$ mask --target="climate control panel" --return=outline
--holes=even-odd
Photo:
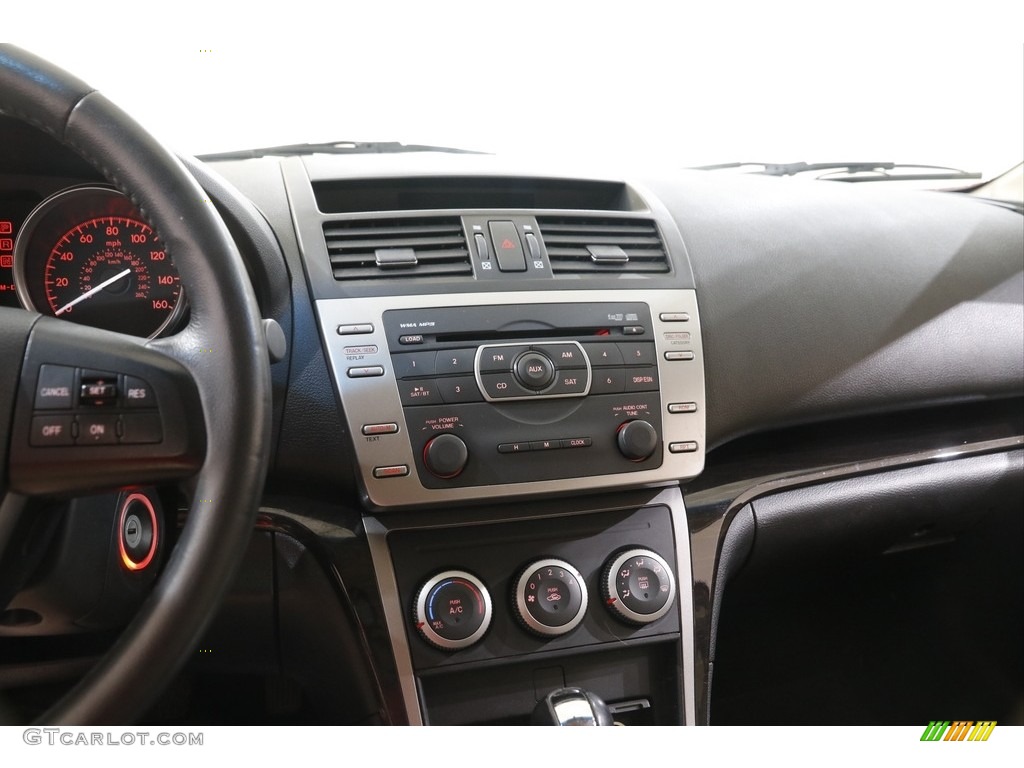
[[[481,641],[491,624],[494,609],[490,590],[480,578],[465,570],[448,570],[433,575],[424,581],[416,593],[411,613],[413,626],[425,642],[439,650],[458,651]],[[507,608],[524,631],[543,638],[555,638],[570,633],[585,619],[590,603],[586,578],[574,565],[560,558],[544,557],[531,562],[519,570],[512,582],[513,586]],[[627,625],[648,625],[665,616],[673,608],[676,593],[675,578],[667,560],[651,549],[631,547],[606,557],[600,576],[602,602],[611,617]]]

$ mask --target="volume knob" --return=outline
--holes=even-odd
[[[429,440],[423,450],[423,460],[425,465],[430,472],[441,479],[449,479],[458,476],[467,465],[469,454],[468,449],[464,441],[456,435],[449,433],[444,433]]]

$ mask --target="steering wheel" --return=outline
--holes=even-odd
[[[252,530],[268,462],[270,437],[270,380],[268,352],[255,297],[236,246],[207,196],[180,162],[115,105],[81,81],[37,57],[10,45],[0,45],[0,111],[43,129],[91,164],[114,186],[129,197],[159,235],[177,267],[191,305],[188,326],[168,339],[144,340],[74,324],[17,309],[0,308],[0,513],[0,555],[27,497],[80,494],[89,491],[189,479],[192,503],[182,534],[151,594],[106,656],[42,719],[61,724],[127,724],[144,711],[174,674],[201,635],[241,559]],[[163,441],[148,445],[38,447],[31,438],[35,393],[42,365],[97,369],[137,376],[150,384],[158,405]]]

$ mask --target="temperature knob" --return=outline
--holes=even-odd
[[[556,559],[543,559],[531,563],[520,575],[515,583],[513,601],[517,617],[526,628],[541,636],[552,637],[568,633],[582,621],[588,604],[588,595],[584,580],[579,571],[569,563]]]
[[[413,608],[413,619],[415,627],[426,641],[438,648],[451,651],[469,647],[481,639],[489,627],[492,616],[492,605],[490,596],[484,584],[473,575],[463,571],[452,570],[439,573],[424,583],[417,594]]]
[[[652,550],[634,548],[619,552],[606,563],[601,580],[603,596],[610,611],[620,620],[635,624],[648,624],[667,614],[674,603],[676,588],[674,576],[667,562]]]

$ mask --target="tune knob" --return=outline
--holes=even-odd
[[[616,437],[619,450],[627,459],[636,462],[643,461],[653,454],[659,443],[657,431],[649,422],[642,420],[633,420],[622,423],[618,428]]]
[[[565,561],[551,558],[535,561],[522,571],[514,586],[513,602],[517,617],[523,626],[540,636],[553,637],[568,633],[582,621],[588,604],[588,594],[583,577],[575,567]]]
[[[439,573],[424,583],[417,594],[413,608],[413,619],[416,629],[426,641],[440,649],[452,651],[468,647],[480,640],[488,629],[492,616],[492,604],[488,590],[479,579],[465,571],[452,570]]]
[[[667,562],[656,553],[648,549],[632,548],[613,555],[606,563],[601,580],[602,592],[607,606],[616,618],[632,624],[648,624],[667,614],[674,603],[676,589],[674,576]]]
[[[451,433],[443,433],[429,440],[423,448],[423,458],[424,464],[431,473],[442,479],[449,479],[458,476],[466,466],[469,455],[468,448],[462,439]]]

